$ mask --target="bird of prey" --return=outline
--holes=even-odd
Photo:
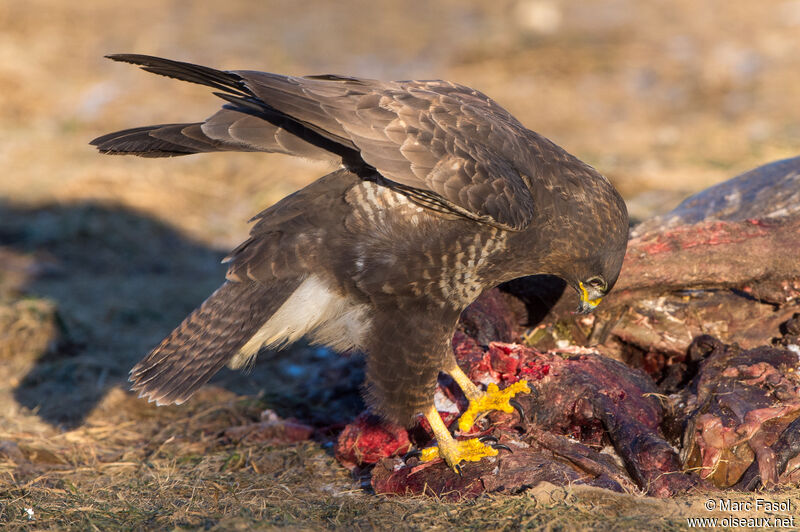
[[[227,103],[205,121],[139,127],[104,135],[91,142],[103,153],[161,157],[220,151],[274,152],[338,162],[339,168],[256,215],[249,238],[229,254],[226,281],[131,371],[132,389],[158,404],[182,403],[224,365],[237,369],[249,364],[262,347],[279,348],[304,337],[338,350],[357,349],[366,353],[366,399],[371,408],[386,419],[410,427],[421,413],[426,417],[439,445],[422,451],[423,461],[441,457],[451,468],[498,453],[494,445],[475,439],[454,439],[438,415],[433,399],[439,373],[444,371],[456,381],[471,404],[459,421],[460,430],[468,430],[477,416],[494,409],[513,411],[509,403],[515,394],[530,391],[523,380],[500,391],[494,384],[484,391],[470,381],[457,364],[450,345],[460,313],[484,291],[506,281],[526,275],[551,274],[562,278],[578,292],[580,313],[592,310],[617,281],[627,243],[628,217],[623,200],[605,176],[524,125],[483,93],[448,81],[382,81],[334,75],[296,77],[256,71],[222,71],[198,65],[142,55],[125,54],[108,56],[154,73],[211,87]]]

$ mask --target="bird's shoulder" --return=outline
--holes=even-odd
[[[462,85],[440,80],[383,81],[332,75],[295,77],[248,71],[236,71],[251,92],[269,104],[330,139],[357,150],[362,160],[405,193],[427,205],[448,210],[462,216],[507,229],[518,230],[530,224],[534,207],[526,180],[532,169],[525,166],[526,130],[511,114],[481,92]]]

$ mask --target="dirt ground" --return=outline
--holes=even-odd
[[[250,374],[224,372],[184,407],[156,408],[126,392],[126,371],[220,283],[224,270],[218,261],[247,234],[249,217],[327,171],[326,167],[286,157],[230,153],[160,160],[100,156],[86,143],[97,135],[125,127],[201,119],[212,114],[220,102],[203,88],[151,75],[101,57],[114,52],[149,53],[226,68],[249,68],[295,74],[338,73],[380,78],[444,78],[470,85],[489,94],[529,126],[598,168],[620,188],[635,220],[666,211],[687,195],[770,160],[797,155],[800,147],[800,0],[662,0],[644,3],[636,0],[494,0],[289,2],[232,0],[212,4],[180,0],[100,1],[35,0],[0,4],[0,282],[0,526],[7,529],[288,528],[408,529],[682,529],[688,517],[714,517],[703,505],[713,494],[663,501],[590,489],[541,487],[516,496],[451,503],[425,498],[389,498],[373,495],[333,460],[331,448],[336,432],[360,410],[361,360],[302,345],[282,354],[265,354]],[[314,427],[314,439],[301,443],[231,441],[224,430],[258,420],[267,408]],[[799,503],[798,491],[762,497]]]

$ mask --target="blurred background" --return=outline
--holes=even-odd
[[[625,197],[635,220],[668,210],[687,195],[760,164],[800,153],[800,0],[651,0],[447,0],[306,2],[251,0],[196,2],[188,0],[30,0],[0,4],[0,275],[0,300],[16,306],[0,323],[19,323],[22,302],[40,298],[45,306],[24,319],[52,321],[55,326],[24,336],[21,345],[39,345],[0,388],[13,394],[17,403],[53,423],[82,417],[110,385],[121,384],[128,369],[220,283],[224,270],[217,261],[248,234],[248,218],[330,169],[280,155],[226,153],[157,160],[99,155],[88,143],[92,138],[119,129],[149,124],[202,120],[222,104],[207,88],[160,77],[103,58],[103,54],[129,52],[157,55],[227,69],[255,69],[291,74],[335,73],[387,79],[444,78],[479,89],[498,101],[530,128],[546,136],[609,176]],[[69,384],[69,409],[62,399]]]
[[[158,218],[201,240],[230,248],[245,235],[247,218],[327,170],[281,156],[221,154],[163,161],[101,157],[86,144],[95,136],[117,129],[154,123],[203,119],[222,103],[204,88],[159,77],[102,58],[104,54],[130,52],[159,55],[221,68],[265,70],[290,74],[337,73],[387,79],[444,78],[483,90],[530,127],[606,173],[622,191],[637,219],[673,206],[681,197],[764,162],[797,154],[800,147],[800,0],[706,0],[580,0],[450,0],[298,2],[292,1],[234,0],[213,3],[184,0],[84,0],[80,2],[33,0],[25,2],[3,2],[0,12],[0,196],[14,203],[68,202],[90,198],[124,205]]]
[[[11,503],[0,507],[0,525],[11,516],[22,529],[35,514],[40,527],[58,529],[208,527],[223,516],[251,515],[242,530],[265,518],[291,524],[295,516],[318,512],[316,529],[383,510],[388,524],[410,511],[370,497],[359,502],[351,476],[333,461],[324,442],[360,411],[361,365],[355,360],[301,345],[283,354],[263,353],[251,374],[225,371],[182,407],[156,408],[126,392],[126,372],[222,282],[221,258],[248,235],[247,219],[330,169],[280,155],[222,153],[167,159],[103,156],[87,142],[113,130],[152,124],[203,120],[223,103],[206,88],[160,77],[102,58],[111,52],[151,54],[226,69],[256,69],[296,75],[334,73],[387,79],[445,78],[486,92],[528,126],[599,169],[619,187],[635,221],[669,210],[685,196],[761,164],[800,153],[800,0],[412,0],[408,1],[186,0],[0,0],[0,490]],[[290,447],[231,446],[216,437],[230,427],[257,421],[265,408],[315,426],[318,441]],[[419,529],[455,516],[432,501],[414,501],[433,521],[414,521]],[[652,506],[635,501],[643,527],[653,522]],[[242,490],[220,495],[220,483]],[[513,504],[506,522],[519,523]],[[593,502],[583,519],[599,515]],[[367,528],[387,528],[370,520]]]

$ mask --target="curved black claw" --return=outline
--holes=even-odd
[[[463,477],[463,475],[461,467],[459,464],[456,464],[453,469],[454,469],[457,474],[461,477]]]
[[[526,419],[524,411],[520,403],[515,399],[509,399],[508,404],[512,406],[518,413],[520,417],[520,422],[523,423],[527,420]]]
[[[504,444],[499,443],[499,441],[497,437],[490,435],[486,435],[479,438],[480,443],[487,443],[491,447],[498,450],[500,449],[505,450],[513,454],[513,450]]]

